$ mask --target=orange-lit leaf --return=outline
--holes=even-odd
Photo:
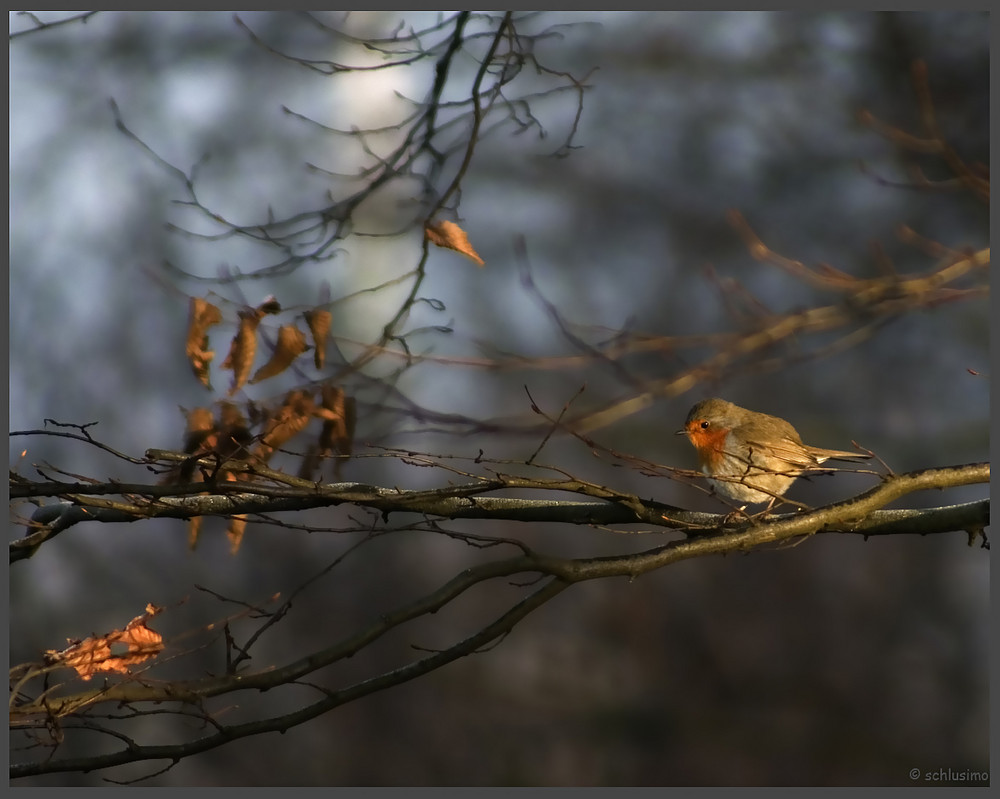
[[[227,528],[227,535],[230,545],[230,553],[234,555],[238,552],[247,524],[247,520],[246,515],[242,514],[231,517],[229,525]]]
[[[348,455],[352,454],[354,429],[356,420],[356,406],[354,397],[347,396],[342,389],[329,385],[324,385],[322,391],[322,404],[323,408],[333,413],[334,417],[325,422],[320,442],[321,447],[328,448],[334,450],[339,454]]]
[[[219,431],[217,448],[220,456],[224,460],[232,458],[244,458],[248,455],[247,447],[253,438],[246,418],[238,406],[231,402],[225,401],[220,404],[218,419],[218,427]]]
[[[240,328],[232,341],[228,355],[222,365],[222,369],[231,369],[234,373],[233,380],[229,393],[230,397],[245,384],[254,360],[256,348],[256,331],[260,321],[260,316],[256,310],[245,310],[239,312],[240,320]]]
[[[189,323],[186,342],[186,354],[190,362],[195,375],[205,387],[211,389],[208,366],[214,357],[214,351],[208,350],[208,342],[207,329],[223,320],[220,310],[216,306],[201,298],[191,297],[189,305]]]
[[[183,452],[193,455],[166,474],[164,481],[168,484],[193,482],[194,472],[196,460],[205,453],[214,450],[218,442],[218,438],[214,420],[211,411],[207,408],[195,408],[186,414],[186,427]]]
[[[203,517],[197,516],[199,517],[193,517],[188,520],[188,544],[190,552],[196,550]]]
[[[277,344],[270,360],[258,370],[249,382],[253,384],[281,373],[290,366],[297,357],[308,349],[304,333],[293,325],[286,325],[279,329]]]
[[[311,394],[304,390],[295,390],[288,393],[281,408],[267,421],[259,444],[254,453],[266,463],[275,451],[306,427],[315,410],[315,401]]]
[[[471,245],[467,235],[456,223],[446,220],[434,223],[428,223],[425,228],[425,235],[430,242],[438,246],[454,250],[468,257],[481,267],[486,264]]]
[[[133,619],[123,630],[115,630],[105,635],[91,637],[75,643],[61,652],[50,650],[45,653],[46,662],[51,665],[60,665],[75,669],[82,680],[90,680],[95,673],[103,672],[128,673],[130,667],[141,663],[155,656],[163,650],[162,636],[147,626],[146,621],[163,609],[150,604],[146,608],[146,613]],[[123,645],[128,649],[123,653],[113,654],[112,649],[115,645]]]
[[[311,332],[314,344],[314,364],[317,369],[322,369],[325,362],[326,338],[331,322],[331,313],[324,309],[317,308],[304,312],[304,317]]]
[[[356,405],[354,397],[347,396],[342,389],[326,383],[322,389],[322,406],[314,411],[315,415],[325,420],[318,441],[318,458],[322,458],[335,454],[348,457],[352,454],[354,433],[356,421]],[[342,459],[338,459],[334,465],[335,476],[339,479]]]
[[[186,417],[186,426],[184,442],[184,452],[189,454],[198,451],[199,449],[208,450],[214,447],[214,442],[203,447],[207,440],[215,431],[215,421],[210,409],[199,407],[191,410]]]

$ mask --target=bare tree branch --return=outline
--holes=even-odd
[[[33,34],[60,26],[77,22],[84,24],[92,17],[100,12],[94,11],[85,12],[61,19],[49,22],[42,20],[32,12],[26,11],[19,11],[16,15],[29,18],[35,27],[9,34],[9,40],[11,40]]]
[[[386,517],[392,513],[411,513],[455,519],[488,519],[524,522],[554,522],[601,525],[639,523],[701,535],[726,529],[724,515],[691,512],[575,480],[535,479],[501,475],[467,484],[420,491],[382,488],[355,483],[320,485],[241,462],[231,470],[280,480],[283,485],[271,488],[241,481],[175,487],[113,484],[11,484],[11,498],[54,496],[70,499],[70,504],[40,507],[31,518],[31,526],[39,529],[10,544],[10,563],[31,557],[42,544],[80,522],[132,522],[144,519],[263,514],[351,504],[374,509]],[[802,515],[779,516],[761,525],[768,529],[794,529],[793,536],[822,532],[848,532],[866,535],[899,534],[909,524],[913,533],[947,532],[988,523],[988,502],[950,508],[877,514],[884,504],[916,491],[989,482],[988,462],[884,476],[881,484],[853,499]],[[577,493],[606,499],[595,503],[489,497],[484,495],[505,488]],[[103,499],[107,494],[124,495],[125,500]],[[210,489],[225,489],[225,493],[204,493]],[[171,458],[181,460],[184,456],[170,453]],[[156,458],[167,454],[155,450]]]

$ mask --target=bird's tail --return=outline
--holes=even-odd
[[[870,454],[858,452],[850,452],[824,449],[810,446],[806,446],[807,451],[820,463],[826,460],[835,460],[859,462],[866,460],[872,457]]]

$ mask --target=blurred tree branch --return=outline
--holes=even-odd
[[[641,393],[597,411],[578,416],[567,425],[580,433],[590,433],[649,407],[658,398],[680,396],[700,384],[711,382],[723,374],[750,368],[756,373],[772,371],[787,364],[792,356],[764,358],[776,345],[795,336],[846,329],[841,343],[852,346],[869,337],[886,321],[919,309],[986,295],[989,287],[984,283],[967,287],[956,287],[952,284],[970,275],[977,279],[989,265],[989,248],[972,253],[951,253],[930,273],[914,276],[897,275],[868,279],[856,278],[829,267],[814,269],[776,254],[762,243],[738,213],[731,212],[731,221],[741,232],[755,258],[781,267],[795,277],[837,297],[837,303],[781,315],[766,312],[760,304],[752,320],[746,320],[741,331],[717,340],[717,353],[671,377],[649,382]],[[642,342],[644,346],[673,350],[672,340],[662,339]],[[618,351],[630,349],[629,342],[616,341],[614,347]],[[726,288],[731,292],[738,290],[735,281]],[[617,357],[617,352],[606,357]]]
[[[79,22],[85,25],[90,18],[99,13],[98,11],[89,11],[52,21],[45,21],[38,17],[35,13],[28,11],[19,11],[15,16],[22,17],[27,17],[32,23],[34,27],[9,34],[9,40],[24,37],[28,35],[37,33],[64,25]]]

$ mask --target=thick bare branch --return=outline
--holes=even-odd
[[[450,518],[607,525],[637,523],[698,534],[726,529],[724,515],[692,512],[574,480],[555,480],[502,476],[429,490],[390,489],[356,483],[317,484],[244,462],[234,462],[221,470],[273,478],[282,484],[270,486],[238,481],[175,487],[114,484],[110,485],[41,483],[35,491],[23,482],[10,487],[19,497],[58,496],[68,498],[70,503],[41,507],[30,520],[36,531],[10,544],[10,562],[28,559],[43,543],[76,524],[87,521],[118,523],[154,518],[188,519],[201,516],[232,516],[242,514],[268,514],[350,504],[370,508],[384,514],[409,513]],[[911,516],[877,515],[885,504],[913,492],[989,482],[989,463],[980,463],[887,476],[876,487],[854,499],[805,514],[779,515],[759,527],[775,530],[793,529],[792,536],[821,532],[848,532],[869,535],[901,533],[910,522],[913,532],[945,532],[988,523],[988,503],[967,506],[964,511],[945,509],[908,511]],[[566,492],[602,497],[603,501],[590,503],[485,496],[506,489]],[[126,496],[123,500],[106,498],[109,494]],[[956,519],[967,523],[952,527]],[[156,457],[169,454],[155,450]],[[172,452],[174,459],[186,457]]]

